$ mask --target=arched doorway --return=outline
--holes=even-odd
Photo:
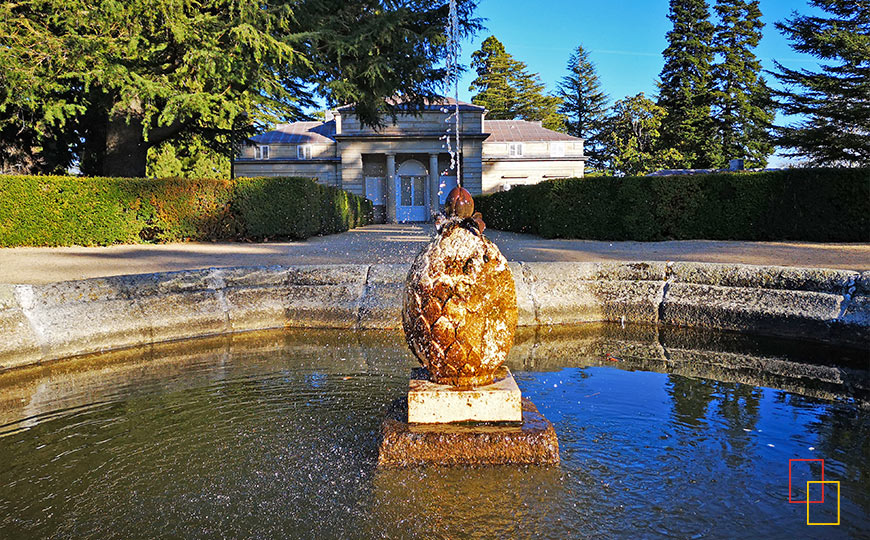
[[[402,162],[398,169],[396,175],[396,218],[398,222],[424,221],[428,219],[427,211],[429,194],[427,189],[428,179],[428,172],[424,165],[418,161],[413,159]]]

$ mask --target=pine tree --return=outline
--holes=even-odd
[[[870,3],[866,0],[810,0],[811,4],[829,13],[829,17],[806,16],[793,13],[792,18],[776,24],[777,28],[792,41],[792,48],[799,52],[811,54],[823,62],[817,72],[805,69],[792,70],[775,61],[778,72],[773,74],[786,86],[785,90],[775,91],[781,110],[787,115],[801,115],[805,118],[778,130],[777,145],[791,149],[787,155],[807,157],[813,165],[870,166]]]
[[[565,131],[565,118],[559,111],[562,101],[557,97],[546,94],[546,89],[538,74],[528,74],[525,70],[525,64],[520,61],[521,73],[516,82],[518,106],[517,110],[519,118],[531,121],[541,121],[543,127],[557,131]]]
[[[761,66],[753,51],[762,37],[761,31],[764,25],[758,0],[717,0],[715,8],[720,20],[714,35],[714,49],[720,60],[713,68],[713,78],[716,82],[713,94],[714,111],[723,161],[735,158],[743,158],[748,167],[764,167],[773,148],[770,132],[774,116],[774,104],[770,98],[770,91],[764,79],[759,76]],[[721,167],[726,163],[714,164]]]
[[[587,166],[598,169],[602,166],[600,133],[606,118],[608,97],[602,90],[594,64],[589,59],[589,54],[579,45],[569,58],[567,66],[568,73],[558,84],[557,96],[563,99],[559,111],[566,116],[566,132],[573,136],[585,139],[585,152],[589,158]]]
[[[641,175],[661,169],[678,167],[684,160],[683,156],[676,150],[662,144],[660,131],[667,114],[664,109],[645,97],[643,92],[616,102],[613,107],[611,115],[606,120],[602,134],[603,148],[603,160],[607,162],[613,172],[625,175]]]
[[[23,126],[32,129],[36,140],[28,152],[51,147],[53,142],[73,149],[84,173],[120,176],[142,176],[146,172],[149,150],[194,134],[227,147],[220,155],[228,155],[239,134],[239,119],[245,119],[245,129],[301,118],[318,96],[330,103],[352,103],[362,122],[372,126],[395,107],[386,98],[400,94],[403,103],[417,106],[441,92],[447,72],[441,65],[445,52],[448,9],[443,0],[300,0],[293,2],[274,0],[201,0],[98,2],[67,0],[23,0],[0,5],[0,147],[16,143],[11,139]],[[471,15],[477,0],[459,0],[459,18],[464,36],[480,26]]]
[[[714,166],[722,161],[715,135],[715,125],[711,116],[712,92],[711,66],[713,57],[712,42],[714,28],[709,19],[708,6],[706,0],[670,0],[669,18],[673,24],[673,29],[667,33],[668,46],[663,52],[665,62],[660,77],[658,104],[668,112],[662,124],[662,139],[664,144],[678,150],[684,159],[682,166],[692,168],[705,168]]]
[[[499,120],[514,119],[519,115],[519,93],[515,85],[515,80],[520,69],[519,64],[512,56],[507,53],[502,43],[494,36],[490,36],[483,41],[480,50],[473,52],[471,66],[477,72],[477,78],[469,85],[469,91],[478,91],[472,99],[472,103],[485,107],[487,111],[487,118]]]
[[[487,119],[522,119],[532,121],[541,121],[545,128],[564,131],[564,118],[559,112],[560,98],[545,94],[545,87],[538,74],[529,73],[526,64],[513,58],[506,50],[503,44],[493,35],[482,42],[480,50],[473,52],[471,67],[477,72],[477,78],[469,85],[469,90],[478,92],[472,97],[472,103],[483,106],[487,109]]]

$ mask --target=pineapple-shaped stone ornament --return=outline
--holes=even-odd
[[[493,383],[493,374],[504,362],[512,345],[517,322],[516,292],[512,275],[506,260],[497,247],[483,235],[484,225],[479,213],[473,212],[473,200],[467,190],[458,186],[451,191],[445,204],[445,216],[436,217],[437,236],[418,253],[407,277],[403,301],[403,328],[410,348],[435,382],[457,386],[481,386]]]

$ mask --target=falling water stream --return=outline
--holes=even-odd
[[[461,186],[461,155],[460,132],[460,111],[459,102],[460,48],[458,14],[456,0],[450,0],[449,5],[448,54],[448,78],[452,83],[454,91],[454,110],[453,117],[454,125],[455,147],[450,153],[451,157],[451,169],[455,171],[458,186]]]
[[[456,0],[450,0],[447,32],[447,74],[446,81],[448,86],[453,86],[454,102],[453,112],[445,118],[446,128],[445,134],[441,138],[445,143],[450,159],[450,170],[455,173],[457,186],[461,186],[461,148],[460,133],[459,78],[461,69],[460,62],[460,38],[458,12]],[[442,195],[445,184],[443,178],[439,184],[438,196]],[[445,113],[449,112],[449,107],[444,107],[440,110]],[[451,121],[453,125],[452,131],[453,135],[451,142]]]

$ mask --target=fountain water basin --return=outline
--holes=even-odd
[[[841,481],[842,525],[830,531],[858,538],[870,527],[870,490],[867,462],[870,391],[866,348],[839,350],[802,341],[762,339],[738,333],[619,323],[519,329],[507,363],[522,390],[550,420],[559,438],[560,466],[378,467],[378,436],[388,405],[408,392],[408,375],[415,366],[400,331],[296,329],[226,334],[51,362],[0,373],[0,513],[0,538],[100,537],[105,538],[183,537],[447,538],[694,537],[804,537],[807,530],[805,505],[788,504],[788,459],[825,458],[825,480]],[[812,505],[814,519],[837,506]],[[423,438],[429,426],[411,426]]]

